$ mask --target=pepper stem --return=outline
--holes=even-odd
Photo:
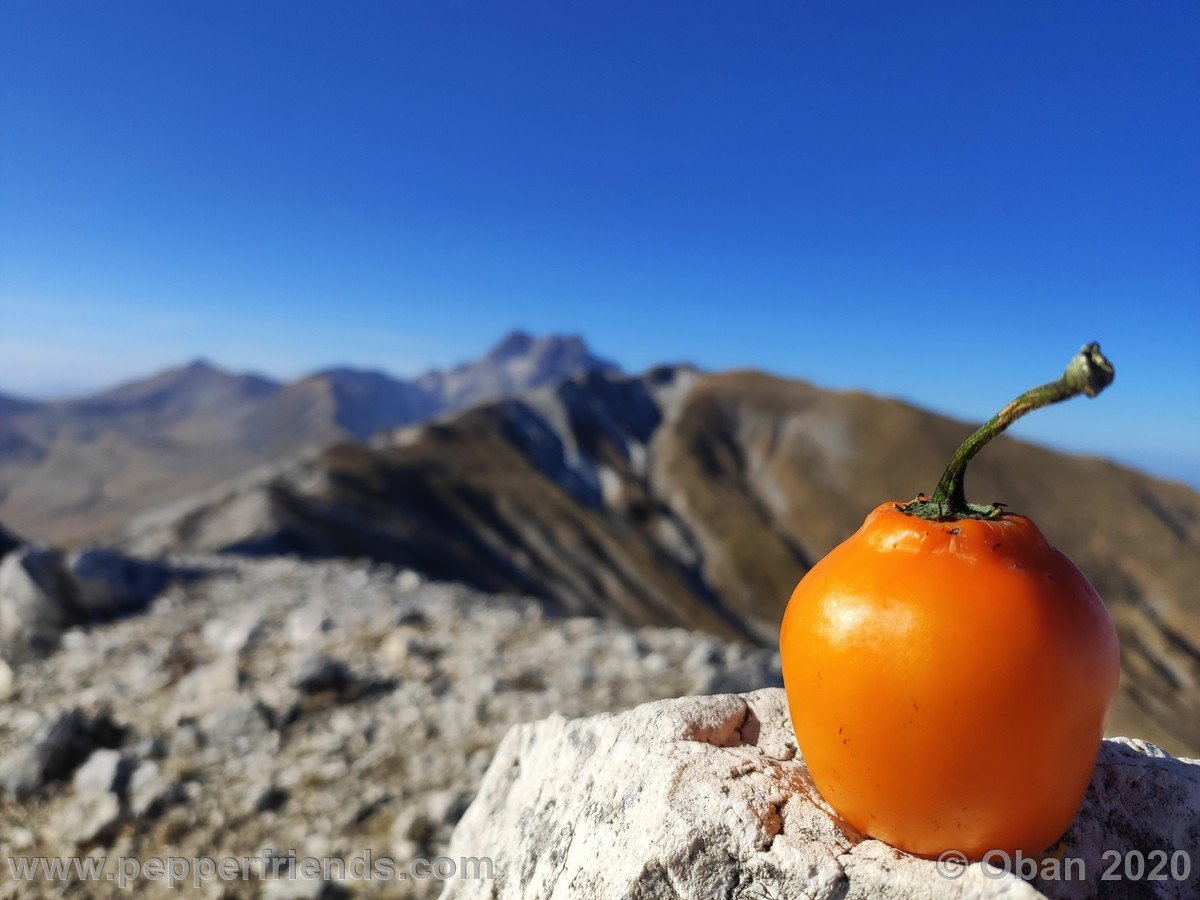
[[[920,496],[915,500],[898,508],[903,512],[928,519],[995,518],[1002,514],[1002,504],[980,505],[967,503],[964,491],[964,481],[967,465],[987,443],[1007,429],[1015,421],[1030,411],[1083,394],[1094,398],[1114,380],[1114,368],[1101,352],[1098,344],[1094,342],[1086,345],[1072,358],[1061,378],[1022,393],[976,430],[956,451],[945,470],[931,498]]]

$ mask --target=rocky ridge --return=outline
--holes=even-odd
[[[679,694],[718,693],[779,683],[775,654],[676,629],[635,629],[603,619],[561,617],[536,600],[484,594],[459,586],[426,582],[408,569],[346,562],[187,557],[170,561],[190,578],[174,580],[144,613],[99,625],[66,627],[50,655],[15,665],[9,700],[0,706],[0,861],[11,855],[239,856],[294,849],[299,855],[348,857],[368,849],[401,861],[442,853],[454,823],[472,797],[497,744],[511,725],[551,714],[586,715]],[[92,895],[92,886],[7,883],[0,896]],[[346,886],[391,896],[428,896],[436,882]],[[314,895],[333,887],[308,884]],[[145,893],[163,885],[139,884]]]

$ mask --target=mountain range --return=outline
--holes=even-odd
[[[364,558],[394,563],[483,589],[537,595],[564,613],[596,615],[629,623],[679,625],[770,647],[791,589],[810,566],[858,527],[869,510],[886,499],[905,500],[930,487],[970,426],[897,401],[855,392],[835,392],[749,370],[712,374],[674,366],[636,377],[590,370],[538,391],[473,407],[455,416],[378,435],[369,445],[345,440],[140,521],[128,540],[132,548],[149,553],[184,551]],[[1196,585],[1200,583],[1200,494],[1107,461],[1061,453],[1002,437],[973,463],[968,491],[978,500],[1001,500],[1035,519],[1049,539],[1079,565],[1106,601],[1121,634],[1125,671],[1111,727],[1192,755],[1200,751],[1200,628]]]
[[[382,430],[431,418],[488,399],[535,389],[581,371],[614,371],[614,365],[592,355],[579,337],[536,337],[520,331],[510,334],[480,358],[448,370],[432,371],[408,381],[379,372],[344,368],[326,370],[289,383],[222,370],[202,360],[84,398],[41,403],[0,396],[0,519],[20,534],[73,545],[110,538],[140,512],[180,498],[289,455],[346,438],[364,440]]]
[[[972,426],[897,401],[859,392],[832,391],[754,371],[704,373],[686,366],[662,367],[631,377],[593,355],[578,338],[533,338],[518,332],[476,362],[409,380],[338,368],[287,385],[195,364],[83,400],[54,404],[0,403],[0,521],[24,535],[75,541],[101,536],[142,554],[225,553],[375,560],[488,591],[532,595],[561,613],[593,615],[632,625],[677,625],[763,646],[773,645],[784,605],[797,580],[884,499],[904,500],[931,489],[947,459]],[[1200,756],[1200,496],[1193,489],[1099,459],[1069,455],[1002,436],[973,463],[968,491],[976,501],[1000,500],[1035,519],[1049,540],[1074,559],[1106,600],[1122,638],[1124,675],[1110,730],[1156,740],[1177,753]]]

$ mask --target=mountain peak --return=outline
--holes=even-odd
[[[193,359],[179,368],[180,371],[189,372],[223,372],[219,367],[206,357],[201,356]]]
[[[502,364],[527,357],[571,357],[581,361],[589,360],[603,364],[597,367],[607,368],[612,365],[590,355],[590,350],[583,338],[577,334],[550,334],[538,337],[522,329],[516,329],[506,335],[484,355],[482,361],[493,364]]]
[[[243,377],[218,366],[205,358],[197,358],[182,365],[169,368],[147,378],[128,383],[126,386],[135,390],[142,386],[150,387],[154,390],[190,390],[202,385],[231,382]]]
[[[88,408],[133,410],[193,409],[201,406],[220,405],[232,399],[251,399],[265,396],[279,388],[276,383],[255,375],[234,373],[219,367],[206,359],[198,358],[185,364],[164,370],[148,377],[125,383],[95,396],[76,401],[77,405]]]
[[[511,332],[480,358],[449,370],[428,372],[417,383],[438,395],[446,409],[460,408],[500,396],[511,396],[552,384],[581,373],[594,371],[611,372],[618,371],[616,365],[592,355],[581,336],[552,334],[538,337],[519,329]]]
[[[135,380],[118,386],[116,390],[152,384],[160,388],[170,385],[185,385],[199,381],[235,379],[239,376],[218,366],[207,358],[198,357],[185,363],[167,368],[145,378]]]
[[[300,382],[315,381],[326,381],[337,384],[347,384],[370,383],[380,384],[387,383],[399,383],[398,379],[383,371],[378,369],[342,365],[321,369],[301,378]]]
[[[506,361],[525,354],[535,344],[536,340],[530,333],[517,328],[506,335],[485,355],[486,359],[497,363]]]

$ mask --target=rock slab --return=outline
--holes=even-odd
[[[5,550],[6,535],[0,532],[0,642],[21,641],[47,650],[52,649],[62,631],[74,625],[102,622],[141,610],[166,587],[172,576],[170,570],[160,563],[135,559],[113,550],[93,549],[68,555],[59,549],[26,544]]]
[[[1200,858],[1183,879],[1101,881],[1109,864],[1102,854],[1182,850],[1200,856],[1200,762],[1173,758],[1147,743],[1123,739],[1105,740],[1084,806],[1061,848],[1063,857],[1083,860],[1069,880],[1020,876],[975,864],[963,869],[908,855],[842,824],[818,793],[796,748],[782,689],[768,689],[749,694],[683,698],[649,703],[625,713],[573,720],[557,716],[511,729],[498,749],[475,800],[455,830],[447,855],[493,858],[495,880],[449,882],[442,897],[581,898],[749,898],[1132,897],[1200,897]]]

